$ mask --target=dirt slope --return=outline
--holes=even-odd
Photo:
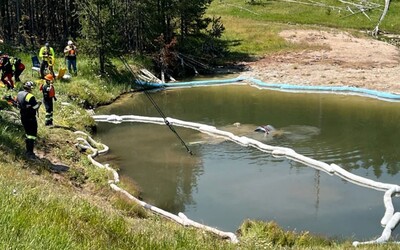
[[[250,69],[243,75],[252,76],[266,82],[308,85],[335,86],[353,86],[400,94],[400,50],[395,46],[369,38],[356,38],[348,33],[336,31],[296,30],[287,30],[280,33],[280,35],[289,41],[295,43],[305,43],[317,46],[318,50],[308,50],[271,55],[255,62],[245,63]]]

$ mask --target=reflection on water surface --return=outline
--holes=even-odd
[[[125,124],[99,124],[98,137],[111,148],[111,152],[116,158],[111,162],[121,167],[121,174],[129,176],[141,186],[144,199],[150,203],[175,213],[184,212],[189,218],[224,230],[235,231],[243,220],[247,218],[276,221],[286,229],[306,230],[331,236],[342,236],[369,239],[381,234],[380,220],[384,212],[383,193],[354,185],[289,160],[277,158],[251,148],[242,147],[231,142],[209,137],[196,131],[180,128],[175,128],[183,139],[188,143],[195,155],[190,156],[166,126],[147,124]],[[399,183],[400,156],[398,147],[400,140],[400,104],[380,101],[368,98],[320,94],[297,94],[255,89],[247,86],[216,86],[186,89],[175,89],[151,94],[167,117],[208,124],[236,134],[250,137],[271,145],[290,147],[302,154],[327,163],[335,163],[355,174],[382,182]],[[97,112],[104,114],[160,116],[144,94],[135,93],[124,97],[112,105],[102,108]],[[257,126],[270,124],[280,131],[279,135],[266,135],[253,131]],[[240,126],[232,125],[240,122]]]

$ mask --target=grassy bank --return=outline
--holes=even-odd
[[[55,122],[58,126],[50,129],[43,126],[44,109],[40,109],[39,124],[39,136],[37,151],[45,155],[43,159],[34,161],[25,159],[23,155],[24,150],[23,129],[17,119],[2,112],[0,120],[0,184],[2,192],[0,194],[1,205],[0,221],[1,225],[0,248],[5,249],[289,249],[347,249],[351,247],[351,241],[336,241],[312,235],[306,232],[286,232],[273,222],[245,221],[237,232],[241,243],[233,244],[212,234],[191,228],[187,228],[148,212],[131,201],[111,190],[108,185],[109,173],[90,164],[85,152],[81,152],[75,147],[76,137],[72,130],[85,130],[95,123],[81,106],[86,92],[72,100],[66,90],[76,82],[82,82],[76,88],[89,88],[95,93],[110,97],[102,101],[106,103],[117,97],[107,90],[109,86],[119,86],[121,92],[131,89],[129,85],[90,76],[81,75],[68,81],[60,81],[55,84],[58,89],[65,89],[65,93],[59,92],[55,110]],[[137,196],[136,189],[130,180],[123,178],[120,186]],[[369,246],[364,249],[378,249],[378,246]],[[1,95],[6,93],[5,88],[0,88]],[[60,105],[61,101],[70,103],[70,105]],[[25,72],[24,80],[31,76]],[[36,87],[34,94],[40,96]],[[92,98],[87,102],[93,102]]]
[[[96,77],[96,65],[90,64],[91,60],[83,58],[79,61],[80,71],[79,76],[66,80],[59,80],[55,84],[58,99],[55,103],[54,122],[56,126],[49,128],[44,126],[44,107],[40,108],[38,138],[35,150],[42,159],[33,161],[25,158],[24,131],[17,117],[11,113],[0,112],[0,184],[2,192],[0,194],[1,205],[0,221],[1,225],[0,248],[5,249],[247,249],[296,246],[310,246],[331,247],[333,242],[322,238],[310,236],[306,233],[285,232],[273,223],[267,224],[263,222],[246,222],[240,230],[241,243],[235,245],[212,234],[191,228],[186,228],[148,212],[131,201],[111,190],[108,185],[110,173],[92,166],[85,155],[89,152],[81,152],[75,146],[77,136],[72,131],[79,130],[89,132],[95,123],[84,107],[92,107],[110,102],[121,94],[131,89],[130,79],[121,66],[116,62],[115,71],[119,77]],[[39,82],[37,72],[31,72],[28,62],[27,68],[22,77],[22,81],[33,80],[38,84],[33,92],[36,97],[41,98],[38,88]],[[131,181],[123,178],[120,186],[137,196],[137,190]],[[16,95],[17,91],[8,91],[3,86],[0,90],[0,95]],[[2,102],[3,109],[18,113],[16,109]],[[26,62],[30,55],[18,54]],[[17,83],[16,89],[21,88],[21,83]]]

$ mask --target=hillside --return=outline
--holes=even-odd
[[[242,60],[242,64],[249,69],[244,75],[258,78],[266,82],[308,85],[339,86],[350,86],[366,88],[398,93],[400,84],[399,69],[400,55],[399,51],[400,39],[400,20],[398,16],[400,12],[400,4],[395,1],[391,1],[390,7],[385,17],[380,24],[380,34],[376,37],[370,36],[379,21],[383,12],[384,2],[371,0],[361,2],[320,0],[322,1],[273,1],[261,0],[253,1],[229,0],[213,1],[208,12],[209,16],[220,16],[226,28],[223,38],[231,44],[230,50],[239,54],[244,52],[252,58]]]
[[[287,42],[298,44],[306,44],[309,48],[304,50],[270,54],[263,57],[253,62],[243,63],[250,69],[242,75],[252,76],[267,82],[306,85],[341,86],[351,86],[365,88],[394,93],[400,93],[400,53],[399,48],[393,45],[367,37],[355,37],[349,33],[337,30],[323,30],[294,29],[290,30],[285,30],[279,33]],[[314,46],[317,49],[310,49]]]

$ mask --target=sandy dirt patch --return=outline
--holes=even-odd
[[[256,77],[264,82],[273,83],[283,83],[303,85],[336,86],[351,86],[376,90],[400,94],[400,51],[396,46],[369,38],[357,38],[348,33],[336,31],[296,30],[285,30],[279,34],[288,41],[295,43],[305,43],[316,47],[316,50],[308,49],[303,51],[282,53],[267,56],[255,62],[248,62],[244,64],[250,69],[242,75]]]

